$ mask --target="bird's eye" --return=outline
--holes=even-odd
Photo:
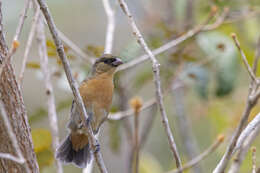
[[[111,59],[107,59],[103,61],[105,62],[103,63],[110,64],[116,60],[112,58]]]

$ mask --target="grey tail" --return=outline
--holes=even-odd
[[[74,163],[77,167],[84,168],[85,168],[90,161],[91,159],[90,149],[88,144],[83,148],[77,151],[72,148],[72,143],[70,139],[70,136],[68,136],[62,143],[58,148],[56,152],[56,159],[66,164],[70,163]]]

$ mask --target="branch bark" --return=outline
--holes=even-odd
[[[39,171],[38,165],[35,154],[33,150],[33,146],[31,134],[23,99],[21,92],[20,87],[17,82],[13,68],[8,59],[5,64],[2,64],[2,68],[3,70],[0,76],[0,90],[1,98],[12,129],[14,133],[17,140],[18,145],[25,160],[28,170],[24,168],[25,167],[10,160],[0,159],[0,172],[23,172],[38,173]],[[12,140],[9,136],[7,127],[5,129],[5,123],[1,117],[0,122],[0,152],[9,153],[13,155],[16,155],[14,148],[12,146]],[[1,9],[2,3],[0,0],[0,39],[0,50],[2,55],[6,58],[8,58],[8,48],[5,41],[3,32],[2,17],[2,13]]]
[[[87,135],[89,139],[90,145],[93,153],[95,157],[96,162],[99,168],[100,172],[104,173],[108,173],[106,168],[101,154],[99,150],[94,151],[96,147],[100,145],[98,141],[95,137],[93,133],[92,128],[87,123],[87,118],[88,116],[86,112],[84,104],[82,100],[82,98],[78,90],[78,87],[72,75],[70,66],[61,41],[58,35],[57,29],[52,18],[52,17],[46,4],[43,0],[37,0],[39,5],[46,20],[50,31],[56,46],[58,54],[62,62],[63,67],[65,71],[67,78],[75,98],[76,103],[79,108],[80,113],[82,121],[83,122],[85,122],[86,132],[85,132]]]
[[[128,18],[131,25],[133,31],[133,35],[136,37],[137,41],[147,54],[152,62],[152,68],[154,75],[154,80],[156,91],[156,98],[159,109],[161,114],[162,120],[168,139],[169,145],[175,159],[177,168],[180,169],[182,168],[181,164],[181,160],[179,154],[177,150],[176,144],[170,128],[166,112],[164,106],[163,102],[163,98],[161,89],[160,76],[160,72],[159,67],[160,65],[150,49],[149,49],[140,32],[136,25],[132,15],[130,12],[126,3],[124,0],[118,0],[120,6],[125,14]]]

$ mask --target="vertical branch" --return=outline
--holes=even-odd
[[[68,60],[64,50],[64,48],[60,39],[58,35],[57,29],[51,16],[48,8],[46,4],[43,0],[38,0],[38,2],[46,20],[50,31],[56,46],[58,54],[62,62],[67,78],[73,93],[77,105],[79,109],[82,122],[85,122],[84,126],[86,127],[86,131],[85,132],[89,139],[91,149],[94,153],[95,159],[99,169],[101,173],[107,173],[107,169],[106,168],[101,154],[100,151],[95,149],[99,144],[98,140],[96,139],[94,135],[91,127],[87,123],[87,118],[88,116],[85,109],[82,98],[78,90],[78,88],[74,78],[73,78]]]
[[[46,40],[44,30],[44,25],[43,16],[40,16],[38,21],[37,22],[37,36],[38,48],[41,64],[42,71],[44,76],[44,80],[47,98],[48,111],[48,115],[51,131],[53,142],[53,149],[55,152],[57,147],[58,149],[59,143],[59,135],[58,128],[57,115],[56,110],[55,101],[52,84],[51,81],[51,75],[48,66],[48,58],[46,44]],[[63,171],[61,162],[56,160],[57,172],[58,173],[62,173]],[[39,10],[38,11],[38,7],[36,13],[37,14]]]
[[[162,122],[164,126],[168,139],[170,147],[176,161],[176,164],[177,168],[181,169],[181,160],[179,154],[177,150],[176,144],[174,140],[168,120],[167,116],[163,103],[162,99],[162,95],[160,79],[160,74],[159,67],[160,65],[155,57],[151,51],[148,47],[134,21],[133,17],[128,8],[127,5],[124,0],[118,0],[119,3],[123,11],[126,15],[128,18],[132,28],[134,36],[136,37],[137,41],[149,56],[149,57],[152,62],[152,67],[154,75],[154,80],[156,91],[156,96],[157,104],[158,104],[162,119]]]
[[[4,123],[7,129],[8,134],[11,140],[13,146],[18,157],[16,160],[16,162],[20,163],[21,165],[22,163],[27,173],[31,172],[30,171],[28,166],[22,154],[19,146],[15,135],[11,126],[8,118],[4,107],[1,101],[0,104],[1,114],[4,121]]]
[[[252,150],[252,173],[256,173],[256,147],[253,147]]]
[[[31,27],[28,38],[26,45],[25,52],[24,50],[24,55],[22,63],[22,65],[19,77],[19,84],[22,85],[24,73],[25,71],[26,65],[28,58],[29,53],[32,43],[35,33],[36,29],[36,25],[39,17],[40,15],[40,9],[38,8],[35,9],[35,14],[33,18]]]
[[[139,115],[142,105],[142,101],[139,97],[135,97],[130,100],[130,104],[132,108],[134,111],[134,139],[133,145],[135,156],[134,160],[133,158],[131,164],[133,166],[134,166],[135,173],[138,173],[139,171],[139,139]]]
[[[15,74],[13,69],[12,64],[8,63],[4,64],[3,62],[2,67],[3,70],[0,76],[0,89],[1,99],[5,108],[9,121],[17,140],[18,145],[28,167],[30,173],[38,173],[39,171],[38,165],[35,154],[33,150],[33,146],[31,134],[26,112],[20,88],[16,80]],[[9,130],[5,128],[5,124],[1,118],[0,123],[0,151],[8,152],[9,153],[14,154],[14,150],[12,146],[12,141],[8,134]],[[26,170],[23,166],[16,164],[12,161],[0,159],[0,172],[25,172]],[[0,45],[1,55],[6,58],[4,60],[5,62],[8,57],[8,48],[4,38],[4,34],[2,22],[3,21],[1,8],[3,3],[0,0]],[[19,37],[19,31],[16,37],[15,35],[15,39]]]
[[[139,130],[139,117],[138,119],[139,113],[136,112],[134,117],[135,137],[135,165],[134,163],[135,167],[135,173],[136,173],[140,172],[138,171],[139,169],[139,138],[138,140],[139,136],[138,134]]]
[[[15,34],[13,38],[12,44],[7,56],[6,57],[3,61],[1,65],[3,67],[9,62],[12,56],[16,51],[19,46],[19,40],[23,27],[25,20],[27,16],[27,14],[30,4],[30,0],[25,0],[25,5],[20,15],[19,21],[17,26]],[[2,73],[1,71],[0,73]]]
[[[239,137],[248,120],[248,118],[252,109],[255,105],[260,95],[256,93],[256,96],[255,93],[254,88],[258,88],[259,86],[259,82],[255,75],[254,71],[252,69],[248,63],[247,59],[243,51],[240,46],[240,44],[236,36],[234,33],[231,35],[235,43],[235,44],[238,49],[240,53],[244,64],[247,70],[249,75],[251,78],[251,82],[249,86],[249,92],[247,100],[245,109],[243,113],[240,121],[239,124],[236,129],[228,146],[224,155],[220,161],[217,166],[214,170],[213,173],[220,173],[224,172],[228,164],[228,163],[232,156],[233,152],[235,148]]]
[[[114,9],[113,11],[109,2],[109,0],[103,0],[103,4],[107,17],[107,28],[106,35],[105,48],[104,53],[106,54],[110,54],[112,51],[114,37],[115,23],[115,19],[114,15],[115,13]]]

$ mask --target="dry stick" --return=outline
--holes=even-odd
[[[83,60],[88,62],[89,64],[93,64],[95,60],[92,58],[91,58],[85,53],[74,43],[64,34],[59,30],[57,29],[58,34],[60,38],[66,45],[70,47],[73,52],[80,56]]]
[[[103,3],[104,7],[107,17],[107,28],[106,35],[105,48],[104,53],[106,53],[110,54],[112,51],[114,37],[115,25],[115,15],[114,17],[115,12],[114,9],[113,11],[109,2],[109,0],[103,0]]]
[[[1,153],[0,158],[2,154],[2,156],[5,156],[1,158],[3,158],[10,159],[19,163],[23,165],[27,173],[30,173],[30,170],[26,162],[24,157],[23,156],[19,146],[18,143],[17,139],[12,128],[10,123],[6,112],[3,104],[1,100],[0,104],[1,114],[4,121],[6,127],[8,131],[8,134],[12,142],[14,148],[18,157],[13,156],[10,154],[5,153]]]
[[[256,77],[252,69],[249,64],[245,55],[242,49],[241,48],[240,44],[235,34],[233,32],[232,37],[233,39],[236,45],[236,46],[240,52],[243,62],[244,63],[249,74],[252,80],[256,82],[256,83],[258,82]]]
[[[240,147],[235,158],[233,159],[233,163],[232,163],[228,172],[229,173],[238,173],[240,169],[242,163],[247,154],[250,147],[258,135],[260,131],[260,128],[255,129],[257,130],[253,130],[249,137],[247,137],[246,141],[244,141],[243,145]]]
[[[128,18],[132,28],[134,36],[136,37],[137,41],[146,52],[149,56],[151,61],[152,61],[152,67],[154,75],[154,79],[156,90],[156,99],[161,113],[162,121],[163,124],[167,135],[171,151],[172,151],[175,159],[177,168],[181,169],[181,160],[179,156],[175,142],[169,124],[166,112],[163,103],[162,99],[163,99],[161,88],[159,67],[160,65],[155,57],[151,51],[148,47],[141,34],[136,25],[132,15],[129,10],[124,0],[118,0],[119,3],[121,8]]]
[[[253,72],[253,71],[249,65],[246,58],[244,53],[240,46],[240,44],[237,39],[235,34],[232,34],[232,37],[238,49],[241,54],[243,61],[252,80],[249,87],[249,93],[247,101],[246,106],[241,119],[238,126],[235,131],[233,135],[229,145],[224,155],[220,161],[217,166],[214,170],[213,173],[223,173],[225,170],[236,146],[237,141],[243,129],[246,124],[250,113],[255,104],[258,97],[253,97],[252,99],[252,89],[254,85],[258,85],[258,83],[254,73]]]
[[[55,100],[53,91],[53,87],[51,81],[51,76],[50,71],[48,67],[48,59],[46,43],[46,39],[44,29],[44,22],[42,14],[41,14],[38,21],[37,22],[37,36],[38,48],[40,59],[42,71],[44,76],[44,80],[47,98],[48,111],[48,115],[51,131],[53,142],[53,151],[56,151],[56,147],[57,149],[59,145],[59,136],[57,118],[56,108],[55,104]],[[62,163],[56,159],[57,173],[63,173]],[[39,10],[39,8],[37,8],[36,15]]]
[[[233,153],[238,150],[238,152],[235,159],[233,161],[231,165],[228,173],[238,173],[243,160],[244,160],[245,156],[256,137],[259,134],[260,130],[260,126],[256,126],[258,127],[252,131],[252,132],[246,129],[251,126],[248,125],[243,131],[240,136],[237,142],[236,147]],[[256,74],[258,62],[259,61],[260,49],[260,39],[259,37],[256,50],[255,57],[253,65],[253,70],[254,74]],[[252,100],[256,100],[259,95],[257,92],[253,97]],[[257,116],[249,123],[250,124],[257,120]],[[243,134],[247,133],[247,131],[251,132],[244,136]],[[256,88],[257,90],[257,85]],[[251,88],[250,90],[252,91]],[[244,138],[245,137],[247,138]]]
[[[129,110],[114,113],[110,113],[108,117],[109,120],[120,120],[128,117],[134,115],[134,111],[131,109],[127,109]],[[156,100],[157,99],[153,98],[149,100],[144,103],[140,111],[143,111],[147,109],[156,104]],[[194,66],[198,67],[206,64],[213,60],[216,57],[210,57],[212,58],[205,59],[201,61],[194,65],[192,65],[192,67]],[[175,84],[171,89],[172,91],[178,89],[178,88],[184,86],[180,84],[178,85]],[[165,92],[164,94],[168,97],[168,94],[166,94],[165,93],[167,93],[168,93],[167,89]],[[184,71],[181,73],[185,73],[188,71]]]
[[[22,65],[19,77],[19,84],[22,85],[24,73],[25,72],[26,64],[28,59],[29,51],[30,51],[33,39],[33,38],[35,34],[37,22],[40,14],[40,10],[38,7],[35,11],[35,14],[33,18],[31,27],[30,31],[26,45],[25,49],[24,54]]]
[[[4,66],[8,63],[9,63],[12,56],[16,51],[19,46],[19,40],[22,30],[25,20],[26,16],[27,18],[27,14],[30,4],[30,0],[26,0],[25,3],[25,5],[20,15],[20,16],[17,28],[16,27],[16,31],[13,39],[12,44],[7,56],[5,58],[0,66],[1,67],[0,72],[1,75]]]
[[[185,164],[183,166],[182,170],[184,171],[194,166],[203,160],[217,149],[224,140],[224,136],[223,135],[219,135],[216,141],[203,152],[199,155]],[[181,171],[176,169],[176,170],[169,171],[168,173],[178,173]]]
[[[252,173],[256,173],[256,147],[253,147],[252,150]]]
[[[103,0],[103,3],[104,7],[107,17],[108,21],[107,28],[106,37],[105,48],[104,53],[109,54],[113,53],[112,52],[113,43],[114,35],[115,23],[114,12],[111,7],[109,3],[109,0]],[[83,173],[91,173],[93,168],[93,162],[91,162],[87,167],[83,169]],[[91,61],[91,64],[93,64],[93,61]],[[69,41],[68,39],[67,41]]]
[[[246,127],[240,135],[237,141],[236,148],[235,146],[234,152],[241,148],[241,147],[243,144],[253,131],[255,131],[260,130],[260,114],[259,112],[257,116],[256,114],[256,116]]]
[[[135,160],[134,158],[135,162],[135,173],[138,173],[139,171],[139,138],[138,140],[139,136],[138,134],[139,132],[139,114],[140,113],[136,112],[134,118],[134,124],[135,134],[134,132],[135,140]]]
[[[207,31],[215,29],[221,25],[225,19],[228,13],[228,8],[225,8],[224,12],[222,14],[216,21],[216,22],[210,25],[206,25],[215,14],[215,13],[213,10],[210,14],[206,21],[190,30],[183,35],[175,39],[152,51],[153,54],[156,55],[160,54],[171,48],[175,47],[190,38],[203,31]],[[125,70],[143,62],[149,59],[149,57],[147,54],[143,54],[145,55],[140,56],[129,62],[118,67],[117,71]]]
[[[133,109],[128,109],[128,110],[120,112],[114,113],[110,113],[108,117],[109,120],[120,120],[127,117],[132,116],[134,113]],[[153,98],[149,100],[144,103],[140,111],[143,111],[147,109],[155,104],[156,104],[156,100],[157,99]]]
[[[74,78],[73,78],[68,60],[65,53],[64,48],[60,39],[58,36],[57,30],[48,8],[46,4],[43,0],[37,0],[44,15],[50,30],[52,36],[56,46],[58,54],[61,60],[68,80],[74,96],[75,98],[76,103],[79,108],[80,114],[83,123],[84,122],[85,122],[86,132],[89,139],[90,145],[95,157],[95,159],[99,168],[100,172],[104,173],[108,173],[104,163],[102,156],[100,152],[97,148],[99,146],[99,142],[98,141],[95,137],[92,130],[92,127],[87,124],[87,118],[88,116],[85,109],[80,93],[79,93],[77,85]]]

